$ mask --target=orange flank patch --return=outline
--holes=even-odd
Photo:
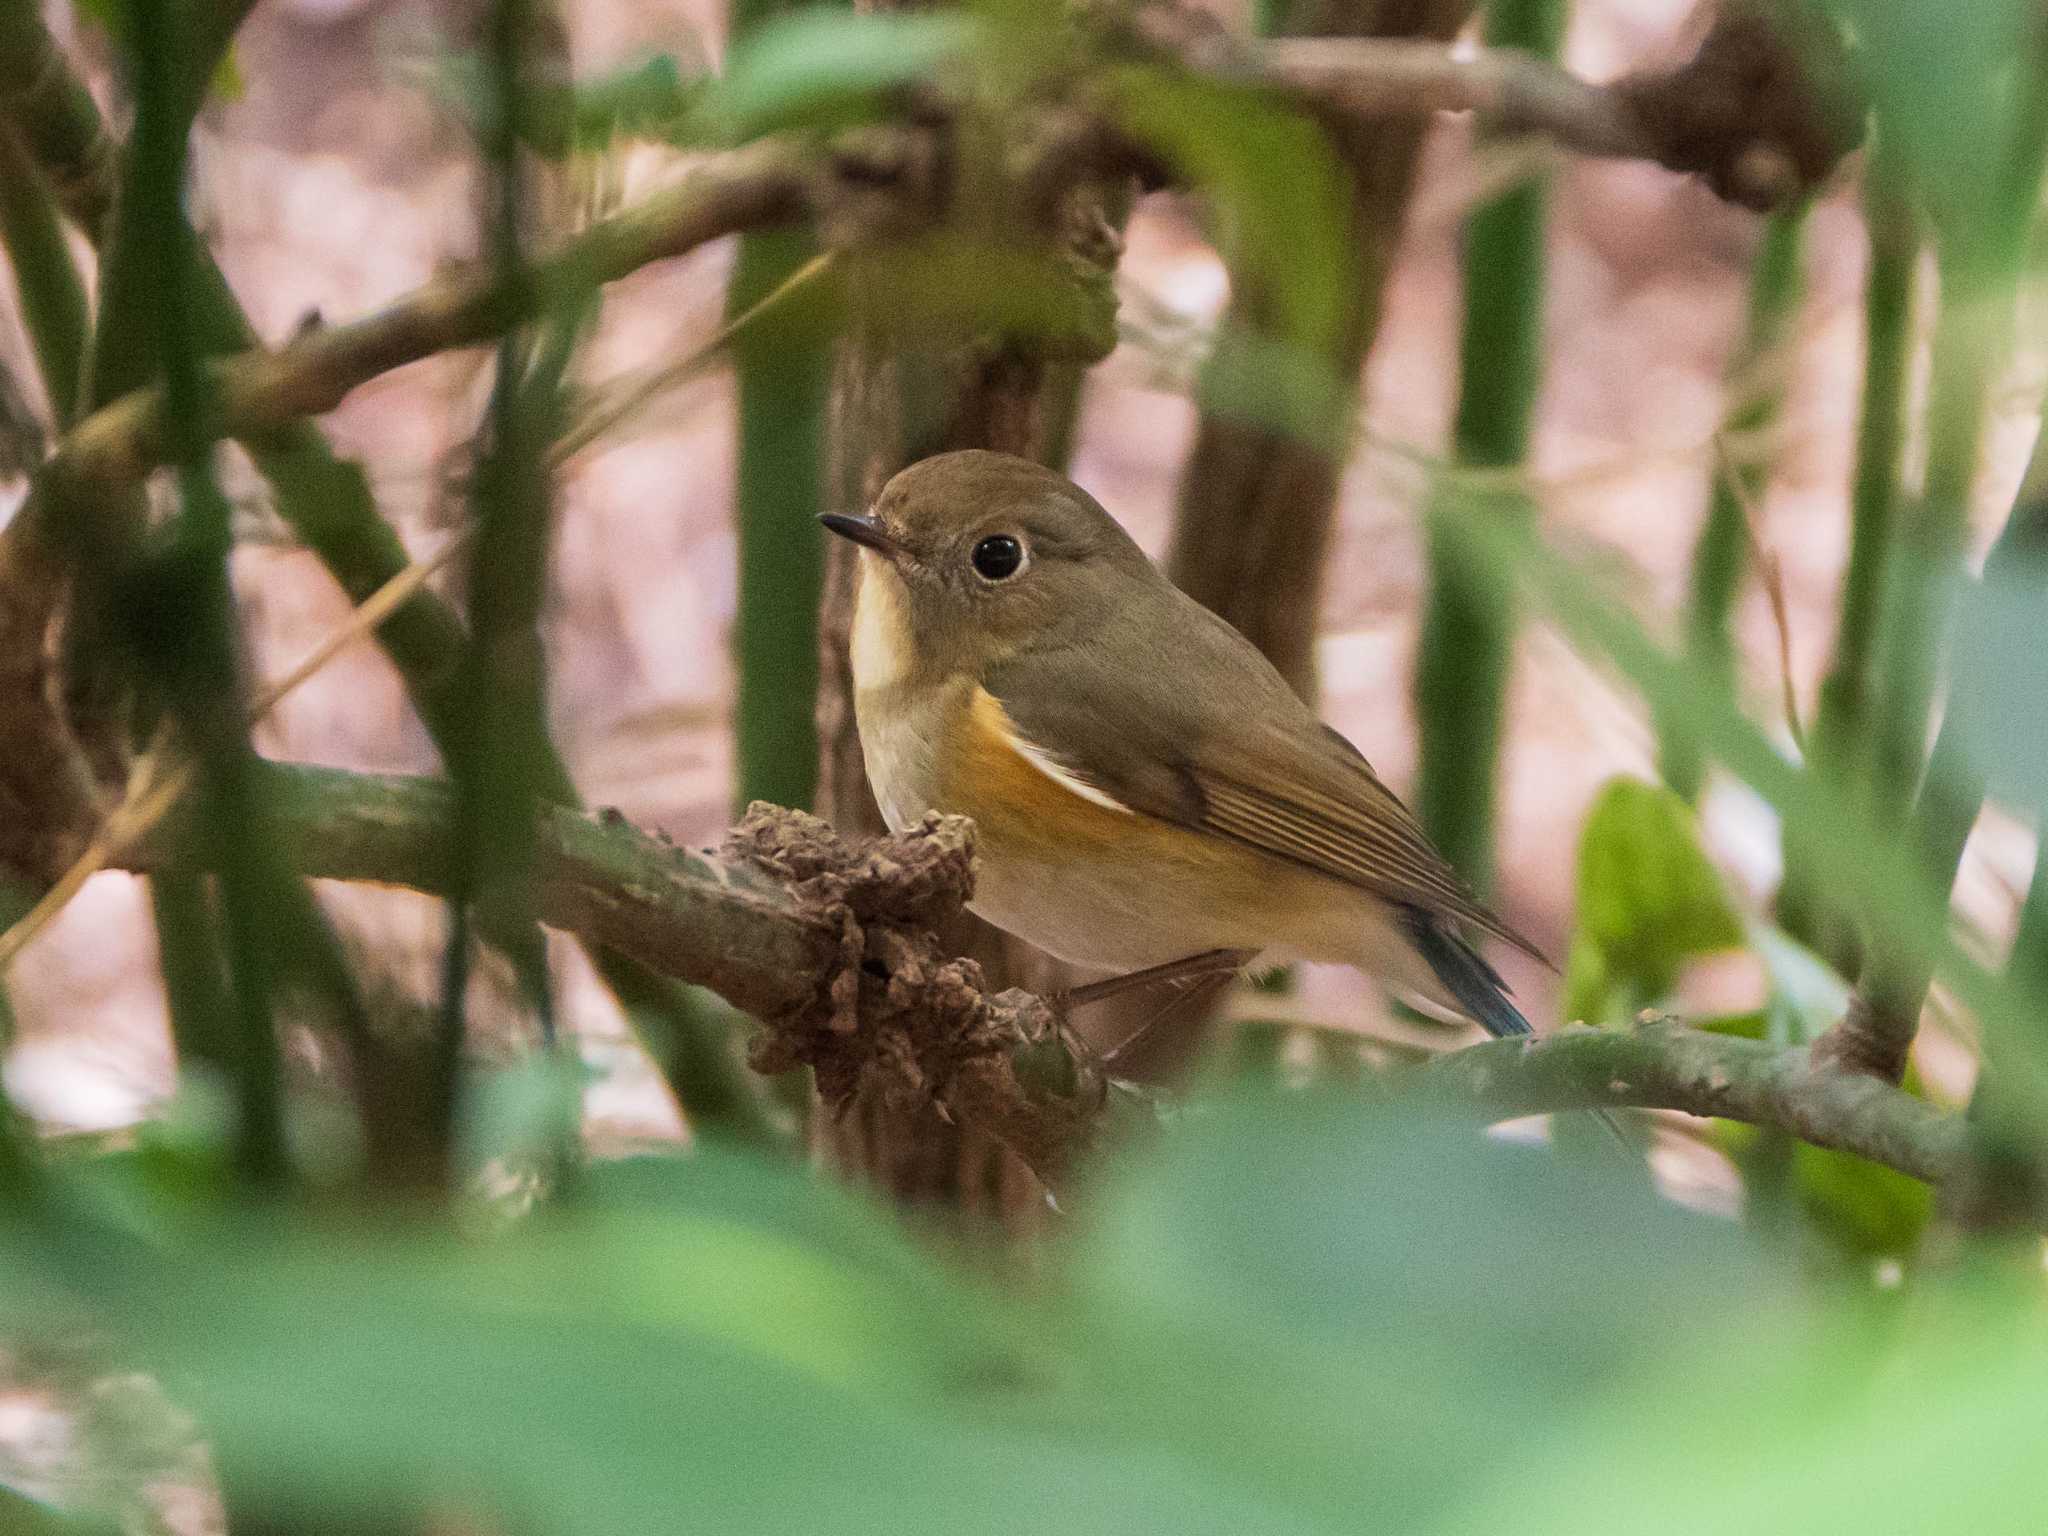
[[[992,851],[1055,866],[1075,857],[1149,867],[1162,879],[1202,870],[1214,876],[1270,865],[1252,852],[1152,816],[1105,804],[1062,782],[1062,777],[1033,761],[1024,748],[1020,732],[999,699],[977,686],[966,709],[967,726],[954,735],[954,748],[941,768],[943,804],[975,819],[985,846]]]

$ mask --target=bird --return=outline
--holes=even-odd
[[[859,578],[849,640],[854,709],[866,773],[886,824],[900,832],[934,810],[973,819],[978,865],[971,910],[1055,957],[1093,972],[1144,975],[1217,952],[1353,966],[1426,1015],[1475,1023],[1496,1038],[1531,1034],[1531,1026],[1476,941],[1493,937],[1547,965],[1542,952],[1479,901],[1358,749],[1314,713],[1252,642],[1169,580],[1103,506],[1072,480],[1031,460],[978,449],[929,456],[896,473],[865,513],[821,513],[825,528],[859,546]]]

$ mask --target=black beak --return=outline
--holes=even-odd
[[[819,520],[828,530],[859,545],[892,557],[901,554],[901,547],[880,522],[871,516],[828,512],[819,515]]]

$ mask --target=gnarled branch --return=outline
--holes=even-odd
[[[849,1101],[861,1087],[928,1101],[1012,1147],[1042,1176],[1057,1180],[1101,1126],[1103,1078],[1037,996],[983,991],[978,967],[945,954],[931,932],[971,894],[972,828],[960,819],[933,819],[903,836],[851,843],[804,814],[757,805],[718,853],[682,851],[638,831],[618,816],[549,808],[540,815],[536,910],[544,922],[629,954],[663,974],[707,986],[764,1021],[754,1059],[769,1070],[800,1060],[815,1066],[829,1106]],[[1939,1184],[1965,1172],[1969,1156],[1964,1119],[1872,1078],[1817,1066],[1808,1053],[1658,1022],[1628,1033],[1585,1031],[1475,1046],[1414,1069],[1413,1084],[1501,1117],[1594,1106],[1663,1108],[1772,1126]],[[449,872],[451,795],[438,781],[276,766],[266,771],[276,820],[305,874],[439,890]],[[130,852],[129,867],[150,868],[167,842]]]

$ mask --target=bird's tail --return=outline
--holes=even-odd
[[[1496,1038],[1532,1034],[1531,1024],[1510,999],[1506,985],[1496,970],[1469,944],[1443,927],[1432,915],[1410,908],[1403,915],[1409,938],[1460,1011]]]
[[[1506,982],[1475,948],[1442,926],[1433,915],[1409,908],[1402,916],[1410,938],[1436,978],[1464,1014],[1496,1038],[1531,1035],[1532,1025],[1509,998]],[[1641,1149],[1609,1111],[1597,1109],[1590,1111],[1632,1157]]]

